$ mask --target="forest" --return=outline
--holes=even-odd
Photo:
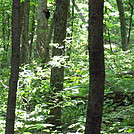
[[[126,133],[134,134],[134,0],[10,0],[0,0],[0,134],[128,134]]]

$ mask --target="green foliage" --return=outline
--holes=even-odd
[[[106,63],[106,79],[107,85],[106,85],[107,87],[109,82],[111,86],[107,88],[112,88],[116,91],[118,91],[118,90],[122,92],[129,92],[133,91],[133,79],[134,79],[132,74],[121,75],[121,72],[124,71],[134,70],[134,64],[133,60],[134,58],[133,51],[129,50],[124,52],[119,49],[120,50],[115,50],[118,48],[114,48],[116,49],[112,51],[116,51],[118,52],[111,53],[109,54],[106,50],[105,54],[106,52],[105,56],[106,60],[105,59]]]
[[[102,126],[102,133],[113,133],[126,132],[133,131],[133,123],[134,123],[132,119],[134,114],[133,104],[128,104],[130,103],[126,97],[123,101],[126,106],[122,105],[119,101],[114,100],[114,92],[120,92],[124,94],[122,95],[127,95],[132,101],[134,96],[131,96],[131,92],[133,92],[133,84],[132,80],[133,78],[130,74],[126,77],[119,74],[122,70],[132,70],[133,68],[131,62],[133,54],[130,50],[127,55],[122,52],[119,48],[115,47],[116,52],[112,53],[108,50],[106,50],[106,55],[105,57],[109,59],[106,62],[106,87],[105,96],[107,97],[104,104],[104,110]],[[47,66],[42,68],[40,65],[34,62],[30,65],[25,65],[21,68],[19,84],[17,110],[18,108],[17,117],[17,126],[16,131],[24,132],[28,132],[41,131],[39,132],[47,131],[51,131],[51,127],[47,128],[43,126],[49,126],[49,124],[45,124],[44,120],[47,119],[49,112],[50,108],[50,104],[47,99],[50,99],[50,95],[51,91],[49,83],[50,75],[50,70]],[[86,113],[86,109],[88,90],[88,80],[89,82],[88,73],[88,58],[84,55],[79,56],[80,62],[78,62],[79,60],[72,56],[73,61],[68,61],[65,65],[65,72],[64,91],[54,95],[62,95],[64,100],[60,104],[56,104],[56,100],[52,102],[55,104],[62,106],[62,113],[63,111],[62,117],[63,127],[65,131],[72,132],[77,133],[75,132],[81,133],[84,131],[85,117]],[[113,93],[112,95],[109,93]]]
[[[67,34],[73,34],[73,37],[69,37],[65,39],[66,47],[65,56],[53,57],[48,64],[42,65],[41,60],[34,57],[35,51],[34,49],[32,53],[32,63],[21,65],[17,96],[16,116],[15,133],[18,134],[25,134],[50,133],[57,133],[52,131],[53,124],[46,124],[45,120],[49,117],[50,109],[57,106],[62,107],[62,126],[66,134],[67,133],[84,133],[88,92],[89,86],[89,70],[87,40],[87,25],[81,19],[78,12],[76,10],[75,12],[73,21],[73,33],[71,24],[67,29]],[[120,26],[119,21],[117,7],[114,1],[105,2],[105,8],[104,21],[105,25],[104,30],[105,54],[106,75],[105,98],[101,134],[123,133],[134,133],[134,89],[134,74],[122,74],[122,71],[127,71],[134,70],[134,31],[132,28],[130,42],[128,51],[122,51],[120,43],[120,34],[119,30]],[[0,85],[0,133],[4,133],[5,125],[5,118],[7,101],[8,85],[10,70],[11,41],[11,1],[1,1],[0,22]],[[53,89],[50,88],[50,77],[51,73],[50,70],[52,66],[56,67],[65,66],[64,89],[62,92],[57,93],[52,97]],[[31,1],[30,6],[30,19],[29,23],[30,35],[32,34],[32,18],[37,16],[34,10],[37,5],[37,1]],[[86,21],[88,17],[87,6],[87,1],[80,0],[76,0],[76,3],[84,15]],[[124,1],[125,5],[125,9],[127,26],[128,28],[130,13],[128,1]],[[49,0],[49,7],[53,15],[54,1]],[[58,96],[63,96],[63,101],[58,104],[55,98]],[[34,37],[33,49],[36,44],[36,34]],[[69,25],[72,23],[72,18],[68,18],[70,19]],[[35,21],[35,31],[37,27],[36,20]],[[53,98],[53,101],[48,101]],[[117,94],[119,98],[116,99]],[[2,15],[4,10],[4,16]]]

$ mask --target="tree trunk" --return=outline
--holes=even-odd
[[[6,127],[5,134],[14,134],[14,129],[15,115],[16,99],[17,85],[19,73],[19,69],[20,55],[20,1],[18,0],[13,0],[13,4],[12,21],[12,49],[11,66],[11,73],[9,81],[9,87],[8,102],[7,106],[6,123]]]
[[[73,6],[69,5],[70,9],[68,12],[68,22],[67,26],[71,31],[72,32],[68,32],[67,35],[67,39],[71,40],[70,41],[68,44],[67,46],[66,44],[66,51],[65,55],[67,55],[68,56],[67,61],[69,61],[71,56],[71,50],[72,48],[71,47],[73,42],[71,41],[73,41],[74,27],[74,6],[75,0],[72,0],[72,5]]]
[[[121,27],[121,38],[122,50],[125,51],[128,49],[127,40],[127,33],[126,24],[124,10],[122,0],[116,0],[118,8],[120,21]]]
[[[35,16],[33,13],[31,23],[31,29],[29,30],[31,34],[30,35],[30,40],[29,38],[30,42],[29,44],[30,52],[30,60],[31,62],[33,57],[32,56],[32,51],[34,53],[33,49],[34,51],[33,45],[35,32]],[[32,5],[32,9],[31,9],[34,14],[35,12],[35,8],[36,8],[34,4]],[[36,50],[35,49],[35,51],[36,51]]]
[[[5,52],[1,57],[1,58],[3,62],[2,61],[1,66],[3,64],[4,65],[8,64],[8,62],[7,58],[9,54],[8,51],[10,44],[8,41],[9,41],[11,37],[10,38],[11,32],[11,31],[9,27],[10,27],[11,23],[11,18],[10,14],[6,11],[4,6],[2,6],[1,9],[1,15],[2,13],[1,22],[2,20],[1,25],[1,39],[2,39],[1,43],[1,47],[3,47]],[[5,1],[1,1],[1,5],[6,5]]]
[[[29,16],[30,4],[30,0],[25,0],[23,4],[25,5],[22,6],[23,10],[22,8],[23,12],[23,18],[22,22],[23,20],[22,27],[22,42],[21,53],[21,57],[20,58],[21,64],[24,63],[29,63],[30,61],[30,54],[29,39],[29,33],[28,35],[29,31]]]
[[[54,17],[55,19],[54,14],[52,20],[51,18],[51,23],[49,27],[47,39],[47,44],[49,47],[50,42],[51,44],[52,38],[54,27]]]
[[[54,43],[58,43],[59,44],[58,48],[54,47],[53,46],[52,54],[53,58],[54,56],[58,56],[60,57],[64,56],[65,50],[65,43],[64,41],[66,37],[66,31],[67,17],[69,2],[69,0],[56,0],[56,5],[55,18],[54,36]],[[57,127],[61,127],[61,108],[58,104],[62,99],[62,98],[59,94],[59,96],[54,95],[57,93],[61,93],[59,92],[63,90],[64,71],[64,70],[64,68],[61,64],[61,67],[52,67],[51,72],[51,78],[50,80],[51,88],[53,91],[52,100],[55,96],[57,100],[57,106],[56,106],[53,104],[54,107],[51,109],[50,114],[51,115],[53,115],[53,117],[48,119],[50,123],[55,125],[54,129],[61,130],[61,129]]]
[[[130,19],[128,31],[128,37],[127,42],[129,46],[131,34],[132,26],[133,19],[134,7],[132,3],[131,4],[131,0],[129,0],[129,5],[131,9]]]
[[[42,10],[45,10],[46,12],[47,6],[47,0],[39,0],[38,5],[39,5],[38,8],[37,13],[38,11],[37,16],[37,25],[38,23],[37,28],[37,49],[36,47],[37,53],[37,57],[42,59],[42,62],[48,62],[49,60],[49,44],[47,43],[48,27],[48,22],[46,17],[46,13]]]
[[[100,134],[101,125],[102,115],[103,106],[104,94],[104,86],[105,76],[104,57],[103,38],[103,9],[104,1],[102,0],[90,0],[89,3],[89,47],[90,55],[89,53],[90,73],[90,86],[88,104],[86,121],[86,125],[85,134]]]

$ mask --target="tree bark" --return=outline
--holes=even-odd
[[[127,40],[127,31],[125,17],[123,5],[122,0],[116,0],[118,8],[120,21],[121,27],[120,25],[121,31],[121,38],[122,50],[125,51],[128,49]]]
[[[34,40],[35,30],[35,16],[33,13],[31,23],[31,29],[29,30],[31,34],[30,35],[30,40],[29,38],[30,42],[29,44],[30,52],[30,60],[31,62],[33,57],[32,56],[32,52],[35,52],[33,51],[34,49],[33,44]],[[35,8],[36,8],[34,4],[32,6],[32,12],[35,13]]]
[[[66,47],[66,51],[65,55],[67,55],[68,56],[67,61],[69,61],[71,56],[71,51],[72,47],[71,49],[73,39],[74,25],[74,8],[75,0],[72,0],[72,7],[69,2],[69,4],[70,10],[69,8],[68,15],[68,22],[67,27],[70,28],[71,32],[68,32],[67,35],[67,39],[71,40],[70,41]]]
[[[87,115],[86,119],[86,123],[85,134],[100,134],[101,125],[102,115],[103,106],[104,96],[104,86],[105,76],[104,57],[103,36],[103,9],[104,1],[102,0],[90,0],[89,3],[89,52],[90,73],[90,85],[88,102]]]
[[[55,23],[54,32],[54,43],[58,43],[59,44],[59,48],[53,47],[52,54],[53,58],[55,56],[64,56],[65,50],[65,43],[64,41],[66,37],[66,31],[67,17],[69,2],[69,0],[56,0],[56,6],[55,17],[54,21],[55,19],[54,25]],[[64,71],[64,68],[61,64],[61,67],[52,67],[51,72],[51,76],[50,80],[51,88],[53,91],[52,100],[55,96],[57,99],[57,106],[55,106],[51,109],[50,114],[51,115],[53,115],[53,117],[48,119],[50,123],[55,125],[54,129],[61,130],[60,128],[61,126],[61,108],[58,104],[62,99],[62,97],[61,96],[57,96],[54,94],[59,93],[63,90]]]
[[[45,10],[46,12],[47,6],[47,0],[39,0],[38,5],[39,5],[38,8],[37,13],[38,11],[37,16],[37,25],[38,23],[37,28],[37,49],[36,47],[37,53],[37,57],[42,59],[42,62],[48,62],[49,60],[49,44],[47,43],[48,29],[48,21],[46,17],[46,13],[42,11]]]
[[[51,42],[52,40],[52,38],[54,27],[54,18],[55,18],[53,14],[53,18],[51,20],[51,24],[48,31],[47,42],[48,47]]]
[[[16,99],[17,85],[19,73],[19,69],[20,55],[20,1],[18,0],[13,0],[13,4],[12,9],[13,9],[12,14],[12,49],[11,66],[11,73],[9,81],[9,85],[8,102],[7,106],[6,123],[6,127],[5,134],[14,134],[14,130],[15,116]]]
[[[20,58],[21,64],[25,63],[29,63],[30,61],[30,48],[29,44],[30,46],[29,41],[29,33],[28,35],[29,31],[29,16],[30,4],[30,0],[25,0],[23,4],[25,5],[22,6],[23,10],[22,8],[23,14],[23,18],[22,22],[23,20],[22,27],[22,40],[21,53],[21,57]]]
[[[129,0],[129,5],[131,9],[130,22],[129,22],[128,35],[128,39],[127,40],[129,46],[131,35],[132,26],[133,18],[132,20],[133,17],[134,7],[132,3],[131,4],[131,0]]]

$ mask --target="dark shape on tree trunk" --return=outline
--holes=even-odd
[[[46,14],[46,18],[49,19],[50,15],[50,13],[49,9],[44,10],[42,11]]]

